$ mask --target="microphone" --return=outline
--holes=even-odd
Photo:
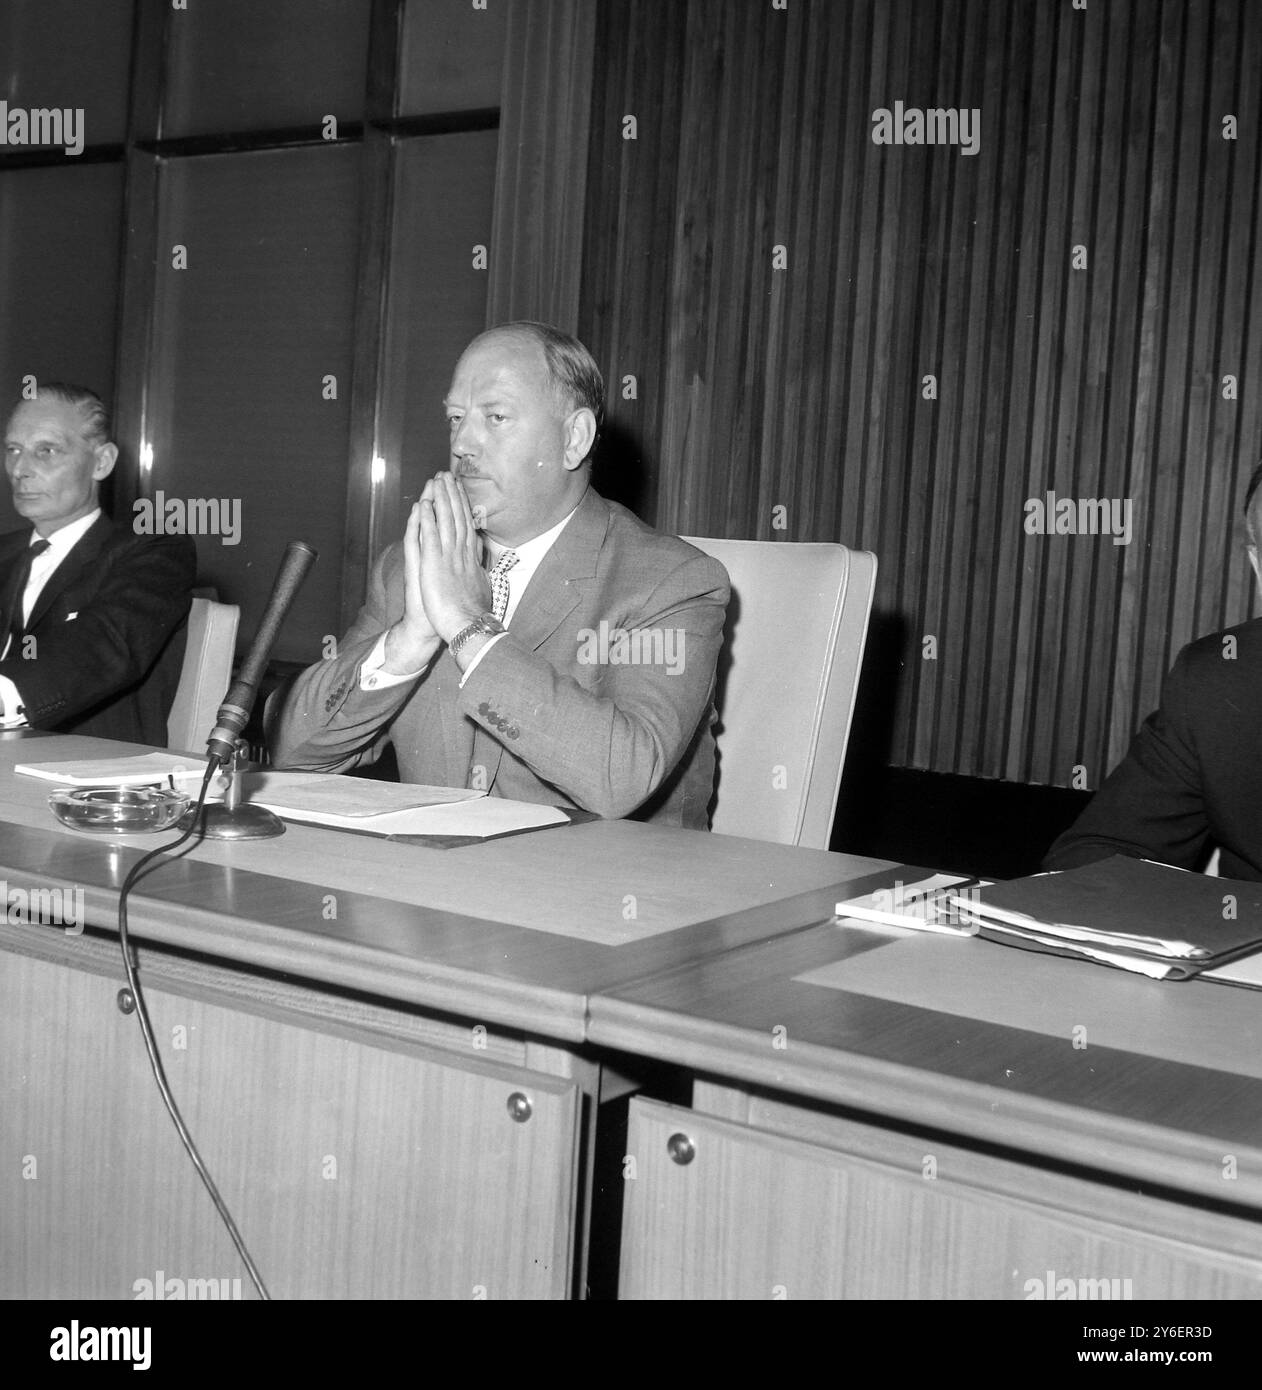
[[[258,685],[273,645],[290,607],[311,566],[318,557],[317,551],[305,542],[293,541],[288,544],[269,599],[246,659],[224,697],[216,717],[216,725],[208,739],[208,755],[221,766],[233,762],[235,743],[247,724],[258,692]]]

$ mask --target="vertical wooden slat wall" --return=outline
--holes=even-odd
[[[1179,645],[1255,611],[1237,514],[1246,479],[1262,450],[1262,277],[1257,273],[1262,5],[1241,0],[987,0],[710,0],[600,0],[579,329],[610,377],[612,457],[597,485],[636,497],[647,517],[672,531],[773,540],[835,540],[876,551],[881,561],[870,681],[888,685],[893,713],[887,758],[895,765],[1062,785],[1097,785],[1150,707]],[[873,112],[904,107],[980,109],[980,148],[873,143]],[[1130,536],[1027,534],[1026,502],[1047,495],[1130,505]]]
[[[580,281],[586,162],[592,81],[593,10],[588,0],[517,0],[508,15],[501,94],[500,134],[487,301],[487,326],[519,319],[545,321],[572,333],[576,327]]]

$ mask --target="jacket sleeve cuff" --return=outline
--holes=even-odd
[[[25,725],[27,721],[22,709],[23,701],[13,681],[5,676],[0,675],[0,700],[3,704],[3,714],[0,718],[0,727],[10,728]]]

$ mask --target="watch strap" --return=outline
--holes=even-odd
[[[453,656],[457,655],[466,642],[476,634],[494,635],[503,633],[508,630],[493,614],[484,613],[462,628],[451,640],[449,648]]]

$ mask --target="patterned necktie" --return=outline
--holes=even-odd
[[[496,619],[503,622],[509,599],[509,586],[507,574],[517,563],[519,558],[515,551],[505,550],[489,572],[493,601],[493,614]]]
[[[49,549],[49,541],[41,538],[30,544],[15,566],[10,579],[10,605],[7,632],[6,650],[10,650],[11,644],[20,643],[25,628],[24,597],[34,559]]]

